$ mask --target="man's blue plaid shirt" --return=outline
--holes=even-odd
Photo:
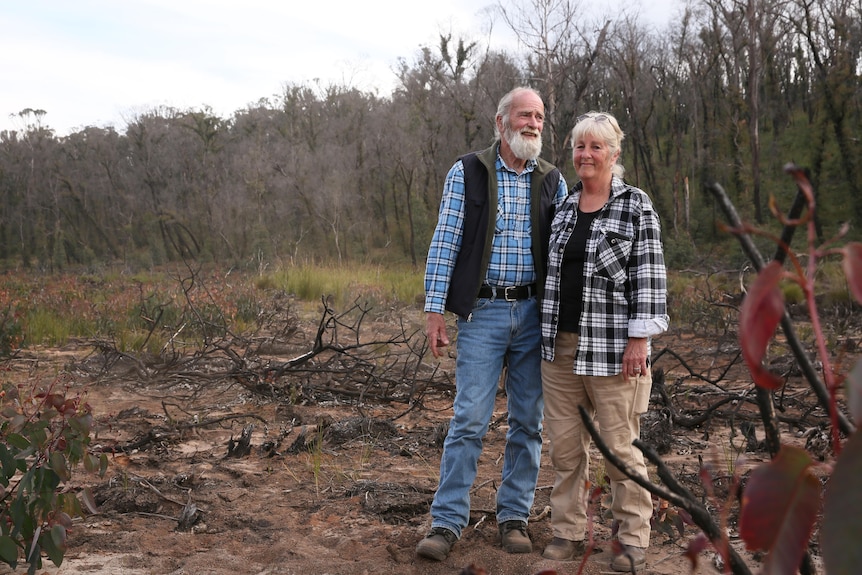
[[[536,281],[531,246],[530,199],[531,195],[531,174],[536,165],[536,160],[528,161],[524,170],[518,174],[505,165],[498,152],[496,162],[496,170],[498,189],[498,207],[489,266],[483,283],[495,287],[503,287],[529,284]],[[459,159],[449,171],[445,180],[438,221],[430,245],[426,265],[425,282],[426,298],[424,308],[426,312],[444,313],[446,299],[452,272],[461,244],[463,233],[465,189],[463,163]],[[568,193],[565,181],[561,175],[557,193],[556,204],[561,203]]]

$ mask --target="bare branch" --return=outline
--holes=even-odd
[[[802,371],[816,395],[822,407],[828,411],[831,404],[829,394],[816,369],[804,349],[796,333],[789,315],[785,310],[781,320],[781,326],[790,347]],[[763,258],[749,235],[742,231],[742,221],[722,186],[716,183],[706,186],[717,200],[729,223],[735,230],[734,232],[747,256],[758,271],[765,266]],[[780,443],[771,398],[761,397],[769,393],[758,388],[758,397],[763,399],[761,406],[771,454],[776,454]],[[855,426],[849,421],[844,413],[838,411],[838,422],[841,431],[849,435],[855,430]]]
[[[731,569],[735,575],[750,575],[750,570],[733,548],[725,544],[723,532],[713,520],[708,510],[697,501],[696,497],[676,480],[659,455],[650,447],[635,439],[633,444],[642,451],[649,461],[656,465],[659,476],[668,488],[666,489],[639,475],[614,454],[603,441],[584,406],[579,406],[579,411],[584,424],[597,447],[607,462],[619,469],[622,473],[655,496],[662,498],[687,511],[696,525],[700,527],[716,548],[726,551]]]

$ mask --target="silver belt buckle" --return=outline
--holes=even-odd
[[[517,289],[517,286],[509,286],[504,288],[504,293],[505,301],[509,302],[516,301],[516,297],[510,297],[509,292],[509,290],[513,290]]]

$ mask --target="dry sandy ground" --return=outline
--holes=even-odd
[[[504,417],[489,432],[472,498],[471,524],[447,561],[436,563],[414,557],[415,545],[428,528],[428,508],[436,485],[442,429],[451,414],[448,392],[428,393],[420,410],[402,404],[358,405],[335,397],[305,406],[256,396],[243,386],[221,380],[195,392],[176,384],[168,388],[125,375],[118,368],[95,379],[81,369],[92,349],[82,347],[65,350],[29,350],[13,363],[5,377],[47,382],[59,371],[66,371],[74,391],[84,394],[97,419],[94,447],[126,446],[143,439],[138,449],[114,453],[105,479],[76,474],[75,487],[91,487],[100,512],[75,521],[64,563],[58,568],[46,560],[39,574],[169,575],[301,574],[305,575],[456,574],[471,563],[493,575],[532,575],[546,568],[564,574],[610,572],[610,521],[598,514],[593,530],[597,549],[585,565],[544,561],[540,552],[552,536],[546,509],[553,477],[546,446],[530,531],[535,551],[524,555],[508,555],[500,549],[493,511],[506,430]],[[717,574],[712,551],[703,552],[695,569],[683,555],[684,547],[698,532],[690,525],[682,536],[674,537],[655,529],[644,575]],[[697,455],[728,451],[716,430],[708,439],[702,430],[674,429],[669,462],[683,476],[697,478]],[[229,444],[238,440],[248,424],[254,424],[248,455],[228,457]],[[505,415],[505,398],[500,395],[494,418]],[[735,547],[743,549],[730,527]],[[594,469],[602,465],[596,451]],[[748,454],[753,462],[764,454]]]

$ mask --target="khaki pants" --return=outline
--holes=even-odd
[[[545,426],[550,442],[550,455],[555,471],[555,480],[551,496],[551,522],[555,536],[570,540],[584,540],[587,521],[587,485],[589,470],[589,446],[591,439],[577,408],[582,404],[597,424],[602,439],[614,453],[632,469],[644,477],[648,476],[643,454],[631,442],[640,435],[640,415],[647,410],[652,380],[649,373],[641,377],[626,379],[620,375],[606,377],[574,375],[572,371],[578,335],[560,331],[556,338],[555,358],[554,362],[542,361]],[[649,546],[652,501],[649,492],[624,476],[617,468],[608,464],[606,470],[611,486],[613,518],[619,521],[618,537],[621,543],[641,547]]]

